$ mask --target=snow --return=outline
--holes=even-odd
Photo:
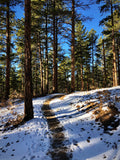
[[[51,108],[65,130],[63,132],[67,140],[66,145],[68,149],[72,154],[72,160],[108,160],[120,160],[120,122],[114,130],[111,126],[108,126],[108,131],[105,131],[100,121],[96,121],[95,118],[94,110],[102,105],[102,111],[106,113],[109,109],[108,105],[115,105],[120,112],[120,86],[111,88],[99,89],[90,91],[78,92],[66,95],[62,98],[56,98],[50,101],[50,106]],[[52,136],[51,132],[48,126],[46,118],[45,118],[41,109],[45,101],[54,96],[59,94],[53,94],[48,96],[40,98],[33,99],[34,113],[34,119],[27,122],[19,127],[12,130],[3,131],[5,123],[11,119],[16,118],[18,114],[22,116],[24,111],[24,103],[22,102],[18,104],[17,103],[11,106],[0,108],[0,160],[42,160],[40,159],[49,160],[53,159],[49,153],[51,146],[50,140]],[[120,118],[120,114],[116,115],[115,124]],[[90,106],[96,106],[93,110]]]

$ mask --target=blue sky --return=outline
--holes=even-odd
[[[102,16],[101,15],[99,9],[99,5],[95,3],[92,5],[91,5],[90,9],[82,10],[82,9],[78,11],[82,14],[82,15],[92,17],[90,18],[94,18],[90,21],[91,20],[88,20],[84,22],[83,23],[87,30],[89,31],[93,28],[95,30],[96,30],[98,37],[102,36],[101,31],[102,33],[103,28],[102,30],[102,26],[99,26],[99,21],[104,17]],[[24,16],[24,8],[22,8],[19,6],[18,6],[15,8],[16,12],[16,18],[20,18]],[[65,53],[68,54],[69,54],[68,48],[69,48],[67,43],[63,43],[65,44],[62,44],[62,48],[63,48]],[[84,2],[88,2],[88,0],[84,0]]]
[[[94,31],[95,29],[98,35],[99,33],[99,37],[100,36],[103,29],[102,30],[102,26],[99,26],[99,21],[102,19],[103,15],[102,17],[99,10],[99,6],[98,5],[94,3],[95,4],[91,5],[91,8],[86,10],[81,10],[80,13],[86,16],[92,17],[94,19],[91,21],[87,21],[83,23],[88,31],[90,31],[93,27]],[[19,6],[18,6],[15,8],[16,12],[16,17],[19,18],[23,17],[24,13],[24,8],[22,8]]]
[[[99,26],[99,21],[104,17],[102,16],[101,15],[99,9],[99,5],[98,4],[95,4],[91,5],[90,9],[88,9],[84,11],[81,12],[86,16],[90,16],[88,17],[94,18],[90,21],[87,21],[83,23],[88,31],[90,31],[93,27],[94,31],[95,29],[96,31],[99,36],[103,35],[101,33],[103,29],[102,26]]]

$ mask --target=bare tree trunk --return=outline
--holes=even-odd
[[[7,1],[7,8],[6,23],[6,84],[5,97],[6,101],[9,97],[10,91],[10,22],[9,17],[10,19],[10,15],[9,11],[10,13],[9,8],[9,1]]]
[[[105,52],[104,43],[104,39],[103,41],[103,55],[104,67],[104,87],[108,86],[107,85],[107,81],[106,70],[106,63]]]
[[[55,38],[55,42],[56,48],[55,46],[56,54],[56,92],[58,92],[58,80],[57,82],[58,76],[58,68],[57,64],[58,50],[58,27],[57,29],[58,25],[57,27],[58,20],[56,15],[55,22],[55,35],[56,33]]]
[[[24,96],[24,84],[25,84],[24,80],[25,78],[23,70],[24,72],[24,66],[22,64],[22,85],[21,83],[22,87],[21,90],[22,88],[22,93]]]
[[[81,90],[83,91],[84,90],[84,86],[83,75],[83,65],[81,63]]]
[[[46,17],[46,32],[45,30],[46,34],[45,36],[46,42],[45,43],[46,49],[45,53],[46,51],[46,94],[48,94],[49,86],[48,81],[49,83],[48,78],[48,28],[47,30],[48,26],[48,4],[47,2],[47,6]]]
[[[117,42],[118,40],[117,45],[117,53],[118,65],[118,85],[120,85],[120,53],[119,55],[120,51],[120,43],[119,45],[120,42],[118,37]]]
[[[78,82],[76,83],[77,87],[77,92],[79,89],[79,82],[78,84],[79,80],[79,72],[77,68],[76,80]],[[77,67],[78,69],[78,66]]]
[[[112,0],[111,1],[111,10],[112,24],[112,44],[113,58],[113,86],[117,86],[118,85],[117,80],[117,67],[116,56],[115,47],[115,43],[114,30],[114,24],[113,11],[113,5]]]
[[[35,95],[36,97],[38,93],[38,89],[37,85],[38,87],[37,75],[37,64],[36,62],[36,66],[35,69],[36,67],[35,74]]]
[[[43,72],[42,76],[43,74],[43,79],[42,77],[43,81],[43,95],[45,95],[46,89],[46,74],[45,69],[46,69],[44,65],[42,68]],[[43,64],[45,64],[44,59],[43,60]]]
[[[54,11],[53,16],[53,93],[57,92],[57,60],[56,45],[56,27],[55,12],[55,0],[53,0],[53,7]]]
[[[39,35],[38,38],[38,48],[40,60],[40,74],[41,88],[41,95],[45,94],[43,92],[43,69],[42,64],[43,66],[42,61],[42,57],[41,48],[41,44],[39,39]]]
[[[91,90],[90,89],[89,80],[90,66],[88,67],[87,62],[86,61],[87,71],[87,91]]]
[[[92,46],[92,84],[93,86],[91,87],[95,87],[94,76],[94,58],[93,47],[93,43]]]
[[[32,96],[32,78],[31,61],[31,0],[25,0],[25,98],[24,115],[24,120],[29,120],[33,118],[33,113]]]
[[[71,53],[71,92],[74,92],[75,90],[75,0],[72,0],[72,38]]]

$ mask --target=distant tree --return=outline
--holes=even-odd
[[[59,61],[58,76],[59,74],[58,79],[58,86],[59,92],[64,92],[69,93],[70,91],[70,79],[69,81],[70,77],[70,73],[71,67],[70,58],[63,55],[63,57],[62,55]]]
[[[44,95],[43,86],[43,66],[42,53],[42,48],[41,43],[40,34],[39,32],[38,39],[38,50],[40,62],[40,74],[41,88],[41,95]]]
[[[103,38],[102,42],[103,50],[103,54],[104,68],[104,87],[108,86],[107,85],[107,79],[106,66],[106,61],[105,48],[105,42]]]
[[[100,77],[104,78],[102,80],[102,87],[107,87],[107,72],[106,57],[107,57],[106,50],[106,40],[101,37],[98,39],[97,48],[97,55],[99,55],[99,61],[101,61],[101,64],[98,66],[101,66],[102,71],[103,75],[102,73],[103,76]]]
[[[100,11],[102,13],[106,12],[110,12],[110,15],[106,16],[105,18],[100,21],[100,24],[104,24],[110,20],[111,22],[112,33],[111,31],[112,35],[111,33],[112,40],[112,46],[113,62],[113,86],[117,86],[118,82],[117,81],[117,56],[115,48],[115,29],[114,31],[115,23],[114,14],[114,10],[117,10],[115,9],[119,10],[119,1],[117,0],[116,1],[110,0],[104,1],[106,0],[97,0],[96,2],[98,3],[103,2],[101,6]]]
[[[18,73],[17,73],[19,77],[19,88],[18,88],[21,93],[23,94],[24,92],[24,70],[25,60],[24,62],[25,56],[25,49],[24,51],[25,46],[24,41],[25,41],[24,32],[25,29],[24,24],[24,20],[22,17],[20,20],[19,18],[16,22],[16,40],[15,38],[16,51],[18,59]]]
[[[93,29],[91,29],[89,33],[89,43],[91,51],[91,55],[92,69],[92,87],[95,87],[94,80],[94,65],[95,61],[94,63],[95,59],[96,46],[97,34],[96,36],[96,31]]]
[[[76,74],[77,84],[77,90],[84,90],[84,82],[85,84],[83,72],[85,73],[84,70],[85,61],[87,60],[87,56],[86,58],[88,51],[87,44],[88,46],[87,38],[87,34],[86,29],[82,23],[81,21],[78,21],[75,26],[75,35],[76,39],[75,46],[75,63],[77,75]]]
[[[11,19],[13,18],[14,12],[12,11],[12,7],[22,2],[20,1],[22,0],[1,0],[0,3],[0,17],[4,12],[6,15],[6,24],[5,22],[6,26],[5,24],[6,28],[6,74],[5,89],[5,99],[7,100],[9,98],[10,92],[10,67],[11,63],[10,65],[11,61],[11,45],[12,47],[11,38],[12,28]]]
[[[31,0],[25,0],[25,98],[24,115],[24,120],[29,120],[33,118],[33,113],[32,96],[32,79],[31,62]]]

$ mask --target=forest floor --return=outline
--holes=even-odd
[[[17,123],[22,121],[24,110],[24,102],[15,103],[5,107],[0,107],[0,160],[43,160],[41,159],[50,160],[104,160],[120,160],[120,86],[116,87],[89,91],[77,92],[67,95],[59,94],[54,94],[39,98],[33,99],[34,113],[34,119],[31,120],[18,126]]]

